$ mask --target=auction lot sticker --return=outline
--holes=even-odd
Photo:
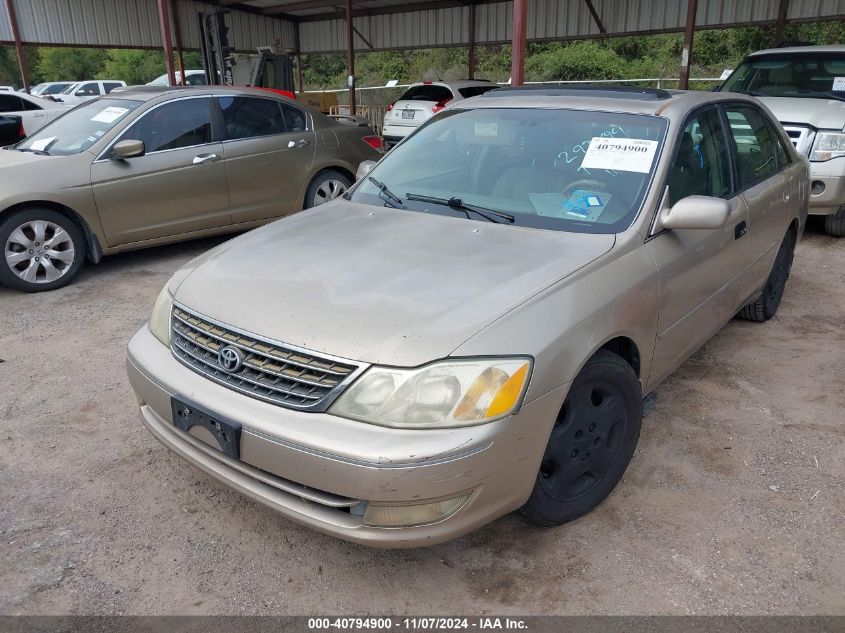
[[[659,142],[652,140],[621,138],[593,137],[582,161],[581,167],[587,169],[601,169],[645,173],[649,173]]]

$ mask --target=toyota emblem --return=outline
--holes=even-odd
[[[222,346],[218,351],[218,364],[221,369],[228,373],[233,373],[238,371],[242,367],[244,356],[242,352],[237,348],[230,345]]]

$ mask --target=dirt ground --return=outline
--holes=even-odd
[[[656,410],[645,420],[640,444],[624,481],[598,510],[575,522],[552,530],[538,530],[512,514],[471,535],[444,545],[412,551],[380,551],[342,542],[298,526],[226,489],[167,451],[142,428],[123,365],[128,337],[146,320],[158,290],[178,266],[221,240],[206,240],[117,256],[85,269],[76,283],[55,293],[28,295],[0,289],[0,420],[0,614],[310,614],[314,613],[611,614],[845,614],[845,240],[828,239],[813,222],[799,249],[778,317],[766,324],[733,321],[659,388]]]

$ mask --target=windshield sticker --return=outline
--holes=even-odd
[[[34,141],[30,144],[30,148],[36,151],[46,151],[48,146],[52,144],[56,140],[56,136],[41,139]]]
[[[114,122],[128,112],[128,108],[114,107],[116,106],[109,106],[90,119],[93,122],[100,122],[109,124]]]
[[[474,131],[475,136],[488,137],[494,137],[498,136],[498,123],[494,122],[475,122]]]
[[[580,167],[586,169],[599,169],[645,173],[650,171],[658,145],[657,141],[641,139],[616,139],[601,137],[593,137],[582,161]]]
[[[529,193],[529,199],[536,212],[539,216],[593,222],[597,221],[604,211],[613,196],[609,193],[576,189],[563,200],[560,193]]]
[[[577,189],[570,194],[569,198],[564,201],[561,209],[563,213],[560,217],[565,217],[569,216],[586,221],[595,222],[600,217],[612,195],[602,192],[594,192]]]
[[[841,76],[839,77],[834,77],[833,81],[832,90],[839,92],[845,92],[845,76]]]

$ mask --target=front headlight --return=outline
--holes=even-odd
[[[155,337],[166,346],[170,346],[171,333],[170,322],[173,300],[167,284],[160,292],[155,302],[149,324],[150,330]]]
[[[516,410],[521,402],[529,381],[532,364],[530,357],[485,358],[446,360],[415,369],[400,369],[385,367],[372,367],[338,398],[328,411],[332,414],[365,422],[399,428],[438,428],[473,425],[502,418]]]
[[[837,132],[819,131],[816,135],[810,157],[810,161],[826,161],[835,158],[845,156],[845,133],[841,132]]]

